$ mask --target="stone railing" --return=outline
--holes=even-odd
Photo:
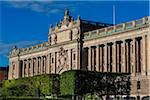
[[[31,52],[37,50],[41,49],[40,50],[44,49],[48,46],[48,42],[47,42],[33,46],[29,48],[24,48],[20,49],[20,53],[21,53],[24,52],[22,53],[27,52]]]
[[[33,52],[43,50],[45,50],[49,44],[47,43],[49,42],[45,42],[45,43],[40,44],[33,46],[32,46],[28,48],[23,48],[17,49],[14,53],[13,51],[9,53],[9,56],[15,56],[19,54],[24,54]],[[16,52],[16,53],[15,54],[15,52]],[[18,52],[18,53],[17,54],[17,52]]]
[[[73,22],[73,25],[76,25],[77,23],[77,21],[75,19]],[[61,28],[61,25],[59,23],[58,25],[58,30],[62,29]],[[51,31],[55,31],[55,27],[52,27]],[[70,23],[71,23],[71,22],[70,21]]]
[[[82,23],[89,24],[97,26],[112,26],[112,24],[103,23],[92,21],[86,20],[82,20],[81,19]]]
[[[95,30],[87,32],[84,33],[84,39],[88,39],[92,37],[98,36],[102,36],[106,35],[110,33],[112,34],[116,32],[123,31],[131,28],[138,27],[138,26],[150,23],[150,16],[146,17],[136,20],[133,21],[120,24],[116,24],[118,25],[108,27]]]

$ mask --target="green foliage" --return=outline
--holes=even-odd
[[[15,96],[19,97],[23,96],[28,97],[26,96],[31,97],[29,96],[36,97],[50,95],[51,95],[53,91],[52,90],[53,86],[52,88],[53,81],[51,80],[55,80],[52,78],[56,78],[60,76],[56,75],[38,75],[38,76],[23,78],[9,80],[5,80],[3,84],[2,91],[3,91],[1,95],[4,97],[5,96],[9,97],[10,96]],[[59,84],[57,87],[59,88]]]
[[[91,71],[72,70],[62,73],[60,76],[58,75],[53,74],[39,75],[32,77],[22,78],[9,80],[5,80],[3,83],[3,85],[0,91],[2,91],[1,95],[4,97],[10,97],[14,96],[21,97],[37,97],[54,96],[52,97],[59,96],[67,97],[69,98],[73,96],[78,96],[78,95],[86,97],[87,99],[88,100],[88,98],[94,98],[94,99],[98,98],[100,99],[102,95],[107,95],[126,94],[124,95],[129,94],[130,90],[130,84],[129,80],[130,78],[128,74],[120,73],[103,73]]]
[[[60,87],[61,95],[64,96],[75,95],[74,91],[75,93],[75,71],[71,71],[73,70],[62,73],[62,75],[60,77]]]
[[[106,95],[125,94],[129,94],[130,90],[129,77],[127,77],[127,74],[115,73],[103,73],[91,71],[90,71],[72,70],[70,71],[69,71],[62,73],[60,81],[60,88],[61,94],[62,96],[66,95],[79,95],[83,96],[87,94],[95,95],[95,93],[99,96]]]

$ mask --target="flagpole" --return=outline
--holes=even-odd
[[[116,23],[115,24],[116,20],[115,16],[116,18],[115,13],[115,5],[113,5],[113,25],[117,24]]]

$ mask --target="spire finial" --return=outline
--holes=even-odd
[[[65,16],[68,16],[69,15],[69,11],[66,7],[65,14]]]
[[[52,24],[50,24],[50,28],[52,29]]]
[[[77,20],[80,20],[80,16],[79,14]]]
[[[53,28],[52,24],[50,24],[49,32],[51,32]]]
[[[56,21],[56,25],[58,28],[58,23]]]
[[[61,26],[63,22],[61,21],[63,20],[60,20],[60,24]]]
[[[77,22],[79,26],[80,24],[80,15],[78,15]]]

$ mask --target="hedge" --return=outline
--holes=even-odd
[[[69,95],[74,95],[72,96],[79,95],[83,96],[90,93],[92,95],[96,94],[95,93],[102,96],[103,95],[112,95],[121,94],[128,95],[130,92],[130,78],[128,74],[124,73],[104,73],[92,71],[87,71],[75,70],[71,70],[73,71],[69,71],[62,73],[62,74],[60,78],[60,91],[62,96]]]
[[[89,94],[95,96],[95,95],[100,97],[104,95],[117,95],[121,94],[122,95],[126,95],[130,94],[130,78],[128,74],[124,73],[104,73],[92,71],[72,70],[70,70],[65,72],[60,75],[51,74],[39,75],[33,77],[19,78],[20,79],[5,80],[3,83],[2,89],[0,91],[2,91],[0,95],[0,96],[5,97],[10,97],[14,96],[19,97],[39,97],[52,96],[63,97],[72,98],[72,96],[88,96]]]
[[[58,82],[59,82],[59,75],[50,75],[46,74],[48,75],[40,75],[32,77],[20,78],[18,79],[6,80],[3,82],[2,91],[4,91],[0,94],[3,96],[17,96],[17,97],[21,96],[36,97],[44,96],[48,95],[57,94],[59,93],[59,89],[54,89],[57,88],[52,85]],[[59,88],[59,84],[57,87]],[[55,83],[54,81],[55,78]]]

